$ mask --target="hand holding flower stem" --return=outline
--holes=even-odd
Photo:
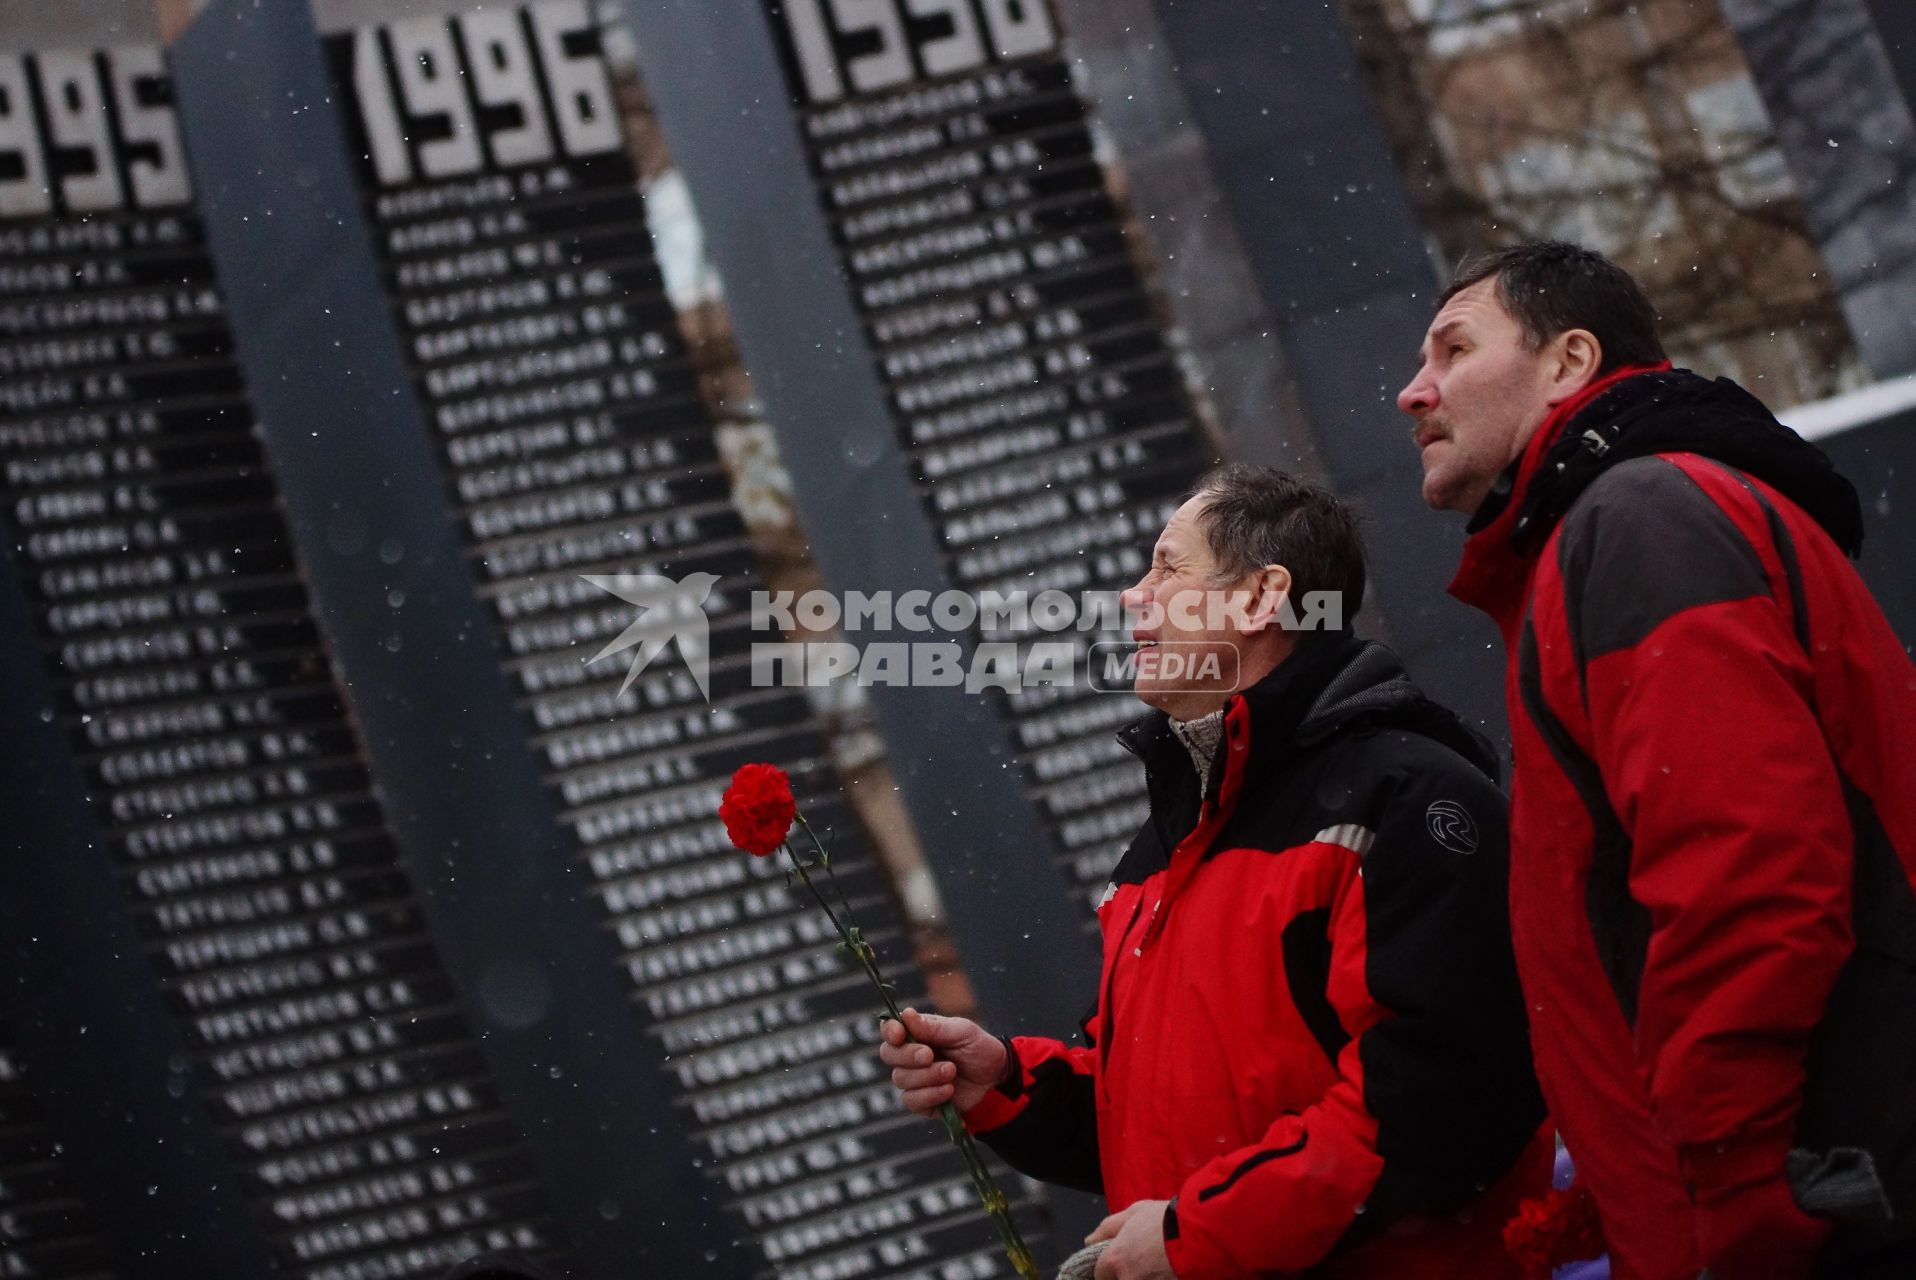
[[[833,925],[844,948],[856,959],[876,989],[889,1018],[906,1027],[889,986],[880,972],[875,951],[853,921],[849,905],[837,883],[826,846],[796,807],[785,772],[767,764],[747,764],[738,769],[719,809],[733,844],[759,857],[783,851],[790,864],[791,872],[805,885]],[[991,1173],[955,1106],[949,1100],[937,1109],[948,1137],[963,1157],[976,1192],[999,1237],[1016,1274],[1023,1280],[1039,1280],[1038,1268],[1011,1215],[1009,1203]],[[808,872],[811,864],[801,861],[787,839],[794,822],[808,838],[839,902],[836,911]],[[907,1028],[906,1040],[914,1040]]]

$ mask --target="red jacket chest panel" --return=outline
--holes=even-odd
[[[1305,1108],[1322,1097],[1337,1075],[1295,1004],[1283,943],[1288,928],[1362,929],[1361,883],[1355,854],[1338,846],[1312,843],[1278,853],[1255,849],[1228,849],[1205,859],[1172,902],[1162,901],[1170,871],[1162,869],[1139,884],[1120,885],[1098,911],[1104,938],[1103,982],[1096,1026],[1100,1066],[1097,1090],[1102,1161],[1112,1202],[1171,1195],[1184,1178],[1215,1156],[1254,1141],[1280,1114]],[[1362,983],[1362,975],[1332,973],[1327,981]],[[1155,935],[1145,942],[1154,911],[1162,917]],[[1301,981],[1323,984],[1325,975],[1298,975]],[[1322,919],[1299,921],[1313,911]]]

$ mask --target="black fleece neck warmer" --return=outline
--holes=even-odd
[[[1768,484],[1813,517],[1852,559],[1860,553],[1863,535],[1861,504],[1854,486],[1838,472],[1824,452],[1781,424],[1761,402],[1728,378],[1709,380],[1684,369],[1645,373],[1618,383],[1571,419],[1522,494],[1511,542],[1520,553],[1534,552],[1584,489],[1608,468],[1628,459],[1664,453],[1691,452],[1730,466]]]

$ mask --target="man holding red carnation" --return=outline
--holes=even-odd
[[[907,1107],[925,1114],[952,1100],[971,1130],[1023,1173],[1106,1195],[1112,1212],[1091,1238],[1106,1242],[1097,1280],[1235,1280],[1274,1273],[1493,1280],[1521,1274],[1501,1237],[1522,1198],[1546,1190],[1551,1155],[1508,938],[1505,804],[1486,742],[1412,684],[1393,654],[1348,632],[1364,591],[1364,554],[1353,515],[1327,491],[1274,470],[1238,465],[1207,475],[1163,530],[1146,576],[1126,594],[1143,654],[1180,652],[1195,661],[1139,664],[1138,696],[1154,710],[1119,735],[1145,768],[1152,808],[1099,905],[1104,960],[1083,1044],[1035,1036],[996,1038],[970,1020],[906,1013],[904,1026],[888,1022],[880,1052]],[[1341,596],[1338,629],[1299,632],[1280,625],[1317,591]],[[1163,680],[1177,666],[1216,678]]]

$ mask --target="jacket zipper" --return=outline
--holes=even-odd
[[[1100,1063],[1099,1084],[1102,1091],[1115,1037],[1115,1006],[1114,1002],[1115,982],[1122,955],[1143,908],[1143,898],[1141,893],[1132,913],[1121,934],[1106,978],[1102,1004],[1104,1017],[1100,1029]]]
[[[1115,1028],[1115,982],[1119,966],[1143,911],[1144,901],[1141,883],[1139,897],[1112,953],[1112,962],[1106,975],[1102,1001],[1101,1041],[1099,1046],[1100,1090],[1108,1069]],[[1181,842],[1171,842],[1159,822],[1159,786],[1147,768],[1147,818],[1154,827],[1161,846],[1166,850],[1166,864],[1162,874],[1162,884],[1142,937],[1134,951],[1134,959],[1141,959],[1145,941],[1162,908],[1170,886],[1171,865]],[[1198,819],[1194,832],[1202,827],[1212,807],[1205,789],[1201,787]]]

